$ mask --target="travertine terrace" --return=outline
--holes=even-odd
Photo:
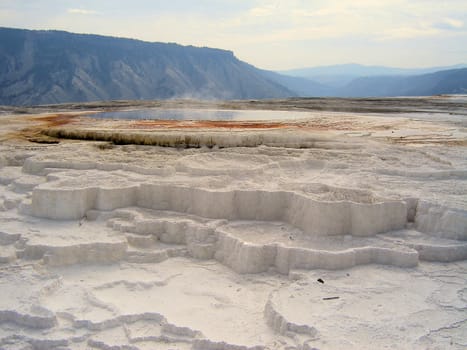
[[[38,107],[21,110],[6,107],[0,117],[0,349],[181,349],[210,350],[297,349],[464,349],[467,345],[467,99],[463,96],[410,99],[365,100],[319,99],[212,103],[191,101],[133,102]],[[253,121],[129,121],[92,118],[100,111],[140,108],[179,108],[283,111],[284,119]],[[302,111],[302,118],[287,119],[289,110]]]

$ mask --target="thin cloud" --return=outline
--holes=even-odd
[[[255,17],[265,17],[274,16],[280,14],[279,9],[279,3],[277,2],[274,4],[269,3],[267,4],[261,5],[250,8],[246,15],[249,15]]]
[[[440,34],[440,30],[436,28],[432,27],[426,27],[422,28],[405,26],[407,27],[400,27],[388,30],[383,33],[384,34],[377,39],[382,40],[387,40],[408,39],[413,39],[417,38],[434,36]]]
[[[71,14],[88,15],[94,15],[98,13],[96,11],[83,9],[77,8],[72,8],[67,10],[67,12]]]
[[[379,64],[392,61],[392,65],[424,64],[465,61],[463,52],[447,54],[459,50],[459,43],[467,39],[467,0],[445,0],[440,7],[440,0],[287,0],[202,0],[195,2],[188,0],[179,0],[166,2],[147,0],[82,1],[78,2],[50,0],[30,1],[0,0],[0,22],[8,26],[35,29],[46,29],[51,28],[77,32],[84,32],[141,39],[148,41],[177,42],[181,44],[224,48],[234,51],[239,57],[264,68],[282,69],[319,63],[345,61],[349,60]]]
[[[434,26],[440,29],[449,30],[458,30],[463,28],[464,27],[464,23],[462,21],[450,18],[444,18],[444,19],[434,24]]]

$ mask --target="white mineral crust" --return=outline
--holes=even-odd
[[[402,144],[386,138],[391,132],[382,130],[357,134],[322,131],[320,143],[297,148],[291,132],[274,139],[274,134],[268,134],[269,146],[183,149],[140,146],[98,147],[99,142],[69,141],[54,145],[37,145],[4,139],[0,147],[0,349],[119,349],[270,350],[351,349],[465,349],[467,345],[467,157],[464,127],[446,125],[431,118],[429,140],[449,132],[464,139],[464,144]],[[395,133],[420,137],[418,129],[404,129],[403,121],[411,118],[398,116],[399,129]],[[227,131],[222,142],[234,145],[241,133],[230,139]]]

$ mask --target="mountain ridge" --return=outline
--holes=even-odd
[[[43,30],[39,31],[0,27],[0,105],[30,105],[111,100],[147,100],[181,98],[208,100],[257,99],[299,97],[363,97],[404,96],[467,93],[467,67],[462,64],[454,66],[462,68],[432,72],[433,70],[453,67],[439,67],[410,69],[352,64],[328,66],[305,69],[305,73],[311,71],[322,74],[314,79],[304,76],[294,76],[260,69],[238,59],[232,51],[215,48],[188,46],[171,43],[150,42],[133,39],[113,37],[91,34],[78,34],[54,30]],[[409,72],[426,72],[416,75]]]
[[[419,68],[405,68],[385,66],[375,65],[365,65],[353,63],[333,65],[309,67],[280,71],[277,73],[284,75],[308,79],[321,84],[326,85],[330,88],[341,88],[350,83],[355,79],[359,78],[381,76],[412,76],[433,73],[440,71],[467,68],[467,64],[459,64],[447,66],[443,66]]]
[[[453,66],[412,69],[396,68],[377,66],[365,66],[354,64],[348,65],[326,66],[324,71],[320,68],[314,71],[320,71],[323,75],[311,77],[301,76],[288,76],[292,79],[300,79],[301,91],[305,91],[307,95],[319,97],[370,97],[421,96],[443,94],[467,94],[467,65],[461,64]],[[292,90],[297,86],[295,82],[290,83],[284,79],[280,79],[281,83]],[[331,74],[323,74],[328,69]],[[310,69],[304,71],[309,73]],[[347,68],[351,69],[346,73]],[[337,73],[342,75],[333,75]]]
[[[305,67],[286,70],[279,70],[278,73],[286,75],[308,78],[318,75],[350,75],[364,77],[362,76],[402,75],[419,75],[437,72],[440,71],[467,68],[467,64],[460,63],[454,65],[417,68],[408,68],[377,65],[366,65],[355,63],[347,63],[343,64]]]
[[[249,64],[238,60],[231,51],[213,48],[186,46],[173,43],[152,43],[131,39],[110,37],[91,34],[77,34],[60,31],[36,31],[6,28],[0,28],[0,104],[10,104],[25,105],[117,99],[160,99],[173,98],[226,99],[273,98],[296,95],[281,85],[266,78],[260,70]]]
[[[420,96],[446,94],[467,94],[467,68],[444,70],[426,74],[409,76],[379,76],[358,78],[354,80],[344,88],[339,91],[340,96],[353,97],[358,97],[371,91],[371,96],[376,97],[389,96],[387,97],[402,96]]]

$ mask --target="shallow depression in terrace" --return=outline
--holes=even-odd
[[[104,112],[91,115],[94,118],[131,120],[211,120],[216,121],[220,120],[225,121],[244,121],[267,120],[295,120],[305,118],[310,114],[302,111],[282,111],[260,110],[217,110],[211,109],[207,110],[195,109],[137,109],[139,110],[124,111]]]

